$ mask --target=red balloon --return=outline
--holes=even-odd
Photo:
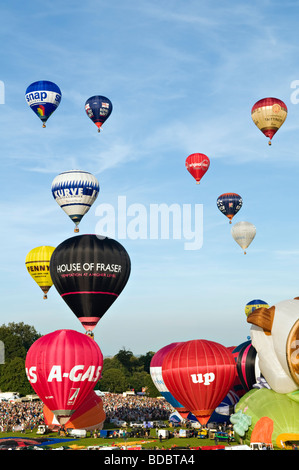
[[[206,424],[215,409],[227,395],[234,381],[236,374],[236,367],[233,356],[229,349],[218,343],[206,340],[192,340],[180,344],[171,350],[165,357],[162,366],[162,372],[164,381],[168,389],[176,399],[188,409],[194,415],[201,424]]]
[[[103,402],[100,396],[98,396],[93,390],[82,404],[73,414],[68,421],[64,424],[65,429],[83,429],[87,431],[93,430],[98,429],[96,430],[102,429],[106,416],[105,412],[103,408]],[[46,405],[44,405],[43,412],[45,424],[51,429],[56,429],[54,428],[60,427],[58,422],[54,414],[49,409]]]
[[[64,424],[81,405],[87,396],[94,388],[101,375],[103,364],[103,355],[97,343],[90,336],[71,330],[58,330],[54,332],[43,336],[33,343],[28,352],[26,358],[25,365],[27,377],[33,388],[42,401],[56,416],[60,424]]]
[[[175,409],[176,409],[183,419],[187,419],[188,413],[189,415],[189,410],[186,410],[172,395],[167,389],[163,380],[162,370],[162,366],[164,358],[169,351],[181,343],[180,342],[176,342],[167,345],[162,348],[156,352],[152,358],[150,365],[150,373],[154,384],[158,390],[168,403]]]
[[[200,153],[195,153],[190,155],[186,158],[185,165],[190,174],[195,178],[197,184],[199,184],[201,179],[209,168],[210,162],[209,158],[205,155]]]

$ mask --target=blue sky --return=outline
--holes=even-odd
[[[5,87],[5,103],[0,105],[1,213],[1,299],[0,324],[21,321],[34,326],[42,335],[64,327],[84,332],[78,320],[52,286],[47,301],[43,301],[41,292],[25,269],[25,256],[32,248],[42,245],[55,246],[74,235],[72,223],[51,196],[51,182],[58,173],[76,168],[89,171],[98,177],[101,190],[98,199],[80,224],[80,233],[95,233],[99,218],[99,204],[111,204],[117,212],[118,196],[126,197],[127,206],[138,203],[148,211],[151,204],[203,205],[203,244],[200,250],[184,250],[184,240],[119,239],[131,257],[132,271],[126,288],[95,328],[95,338],[105,355],[115,354],[123,347],[137,354],[155,351],[172,342],[205,338],[230,346],[242,343],[250,333],[243,308],[248,301],[259,297],[270,304],[299,295],[298,137],[299,109],[294,81],[299,80],[298,5],[295,1],[278,2],[262,0],[249,2],[188,0],[184,1],[106,0],[26,2],[26,6],[13,0],[0,7],[1,79]],[[288,105],[288,117],[269,148],[266,139],[251,120],[251,107],[258,99],[274,95]],[[243,206],[232,222],[246,220],[256,225],[257,233],[245,256],[232,238],[228,221],[217,209],[216,198],[224,192],[236,192],[243,197]],[[62,91],[62,103],[49,120],[45,130],[24,99],[27,85],[37,80],[52,80]],[[108,96],[115,108],[100,134],[85,114],[84,105],[87,98],[97,94]],[[186,157],[195,151],[209,155],[211,165],[199,186],[184,167]]]

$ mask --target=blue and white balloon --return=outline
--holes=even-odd
[[[88,211],[97,198],[100,190],[99,183],[96,177],[87,171],[75,170],[71,170],[62,173],[55,177],[52,183],[52,194],[54,198],[59,205],[75,224],[74,232],[79,232],[78,226],[82,218]]]
[[[46,122],[53,112],[56,110],[60,103],[62,94],[60,88],[54,83],[50,81],[36,81],[27,87],[25,94],[26,101],[30,107],[34,112],[41,120],[43,124],[43,127],[46,127]]]

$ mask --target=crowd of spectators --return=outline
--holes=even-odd
[[[167,420],[173,409],[166,401],[158,398],[151,398],[143,396],[133,395],[125,396],[118,394],[107,393],[102,397],[103,403],[103,407],[106,414],[106,421],[110,421],[110,419],[115,418],[129,422],[134,421]],[[44,424],[43,415],[43,403],[38,399],[33,401],[24,401],[8,402],[4,401],[0,402],[0,432],[8,432],[15,431],[24,432],[27,430],[31,430],[41,424]]]
[[[171,405],[162,399],[135,395],[129,395],[125,396],[118,394],[107,393],[103,398],[103,402],[107,420],[114,418],[128,422],[133,421],[167,420],[169,416],[174,410]]]

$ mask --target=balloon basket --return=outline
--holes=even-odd
[[[46,124],[44,122],[42,126],[44,128],[46,128]]]
[[[45,300],[47,299],[47,295],[45,294],[43,297],[44,301]]]
[[[79,228],[77,226],[74,230],[75,233],[78,233],[79,232]]]
[[[269,140],[268,145],[271,146],[272,144],[271,140]]]
[[[94,339],[94,334],[91,330],[87,330],[85,334],[93,339]]]

